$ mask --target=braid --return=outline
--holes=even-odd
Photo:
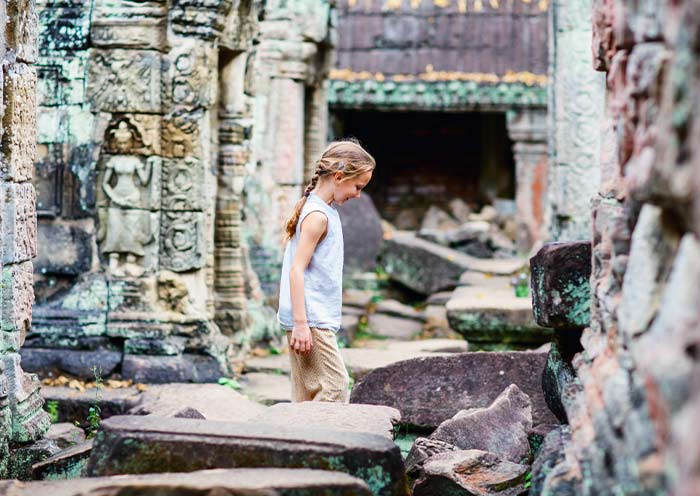
[[[314,175],[305,189],[303,197],[308,197],[310,194],[315,188],[318,182],[320,176],[319,171],[318,167]]]
[[[322,177],[331,175],[337,172],[341,172],[345,178],[350,178],[369,170],[373,170],[375,166],[375,159],[364,150],[356,140],[347,140],[329,144],[316,164],[316,169],[308,184],[304,190],[303,195],[298,201],[291,216],[287,221],[285,231],[287,240],[292,238],[295,234],[300,215],[308,197],[315,188]]]

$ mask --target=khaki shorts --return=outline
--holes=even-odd
[[[296,353],[290,348],[289,352],[291,366],[292,402],[313,401],[319,401],[347,403],[349,399],[349,376],[339,350],[335,333],[331,330],[315,328],[310,328],[312,336],[312,348],[309,353],[302,355]],[[291,331],[287,331],[287,341],[291,340]]]

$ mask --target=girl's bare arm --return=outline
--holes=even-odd
[[[328,221],[326,215],[316,210],[307,215],[304,219],[300,229],[300,234],[295,256],[290,269],[290,295],[294,325],[290,342],[290,346],[293,351],[300,353],[308,352],[313,345],[310,330],[308,326],[304,297],[304,273],[309,264],[315,249],[327,230]]]

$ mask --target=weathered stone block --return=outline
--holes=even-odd
[[[187,353],[177,356],[125,355],[122,364],[122,378],[131,379],[135,382],[152,383],[183,382],[214,382],[223,376],[227,376],[228,372],[225,368],[215,357]]]
[[[393,408],[376,405],[349,404],[305,401],[300,403],[279,403],[263,410],[253,421],[265,424],[302,425],[312,425],[324,429],[376,434],[392,440],[401,418],[399,411]]]
[[[36,256],[37,228],[36,207],[35,209],[36,197],[34,187],[31,183],[5,183],[0,187],[0,191],[3,196],[2,203],[2,226],[3,240],[2,259],[4,264],[18,263],[30,260]]]
[[[525,493],[525,478],[529,470],[528,466],[502,460],[496,454],[474,449],[473,450],[453,451],[436,455],[430,458],[426,464],[420,479],[415,482],[412,494],[416,496],[427,496],[455,494],[474,495],[496,494],[500,496],[516,496]]]
[[[492,453],[504,460],[516,463],[527,463],[530,447],[528,441],[528,435],[532,429],[531,403],[528,396],[518,389],[514,384],[506,388],[488,407],[461,411],[452,418],[444,422],[427,438],[417,438],[406,460],[407,472],[419,474],[430,458],[438,452],[459,449],[478,449]],[[421,449],[421,444],[425,439],[431,449]],[[439,443],[445,443],[444,448],[440,450]],[[429,445],[433,441],[438,441],[437,445]]]
[[[54,441],[46,439],[41,439],[34,443],[18,446],[11,450],[8,471],[9,478],[24,480],[32,480],[32,467],[33,465],[49,458],[61,450]]]
[[[646,331],[659,308],[663,291],[679,241],[678,235],[671,226],[664,224],[663,212],[660,208],[647,204],[642,208],[633,233],[629,256],[623,280],[620,305],[618,311],[618,319],[620,331],[630,336],[638,335]]]
[[[32,63],[36,62],[38,54],[36,40],[38,36],[38,10],[36,4],[36,0],[7,0],[7,25],[6,29],[7,49],[14,50],[18,61]]]
[[[94,232],[86,229],[79,225],[68,225],[51,222],[40,222],[38,228],[38,237],[37,246],[42,247],[51,247],[51,249],[39,249],[36,258],[33,263],[37,273],[46,274],[63,274],[76,276],[89,270],[94,255],[91,242]],[[37,201],[37,206],[40,210],[41,206]]]
[[[36,158],[37,127],[36,116],[36,86],[37,78],[35,69],[24,64],[16,63],[4,65],[4,87],[3,100],[5,108],[5,112],[2,120],[4,131],[2,138],[3,152],[3,175],[6,180],[17,182],[31,180],[33,173],[33,165]]]
[[[115,47],[159,50],[164,48],[166,41],[167,13],[165,3],[159,0],[153,0],[136,4],[108,2],[96,3],[93,15],[91,29],[91,40],[94,45],[100,47]]]
[[[262,415],[267,411],[266,407],[255,402],[226,386],[215,384],[203,384],[172,383],[159,385],[149,385],[147,390],[138,396],[138,402],[128,411],[128,415],[151,415],[161,417],[177,417],[180,413],[189,409],[195,409],[204,418],[208,420],[241,422],[250,420]]]
[[[125,494],[153,494],[157,492],[164,492],[172,496],[182,496],[194,494],[209,494],[222,492],[229,495],[250,495],[254,494],[300,496],[325,496],[329,494],[336,496],[368,496],[372,494],[366,483],[359,479],[342,473],[319,470],[299,469],[232,469],[204,470],[184,474],[178,473],[135,475],[112,477],[83,478],[65,481],[47,481],[23,483],[12,481],[0,483],[0,490],[7,490],[14,496],[33,496],[39,494],[52,494],[64,496],[94,495],[109,496],[117,496]],[[76,474],[73,469],[61,475]]]
[[[50,420],[48,415],[42,408],[44,402],[39,393],[40,384],[36,375],[24,373],[20,365],[20,356],[15,353],[5,355],[2,359],[5,366],[4,370],[8,380],[8,395],[10,404],[12,427],[10,435],[10,440],[16,443],[24,443],[39,440],[50,426]]]
[[[146,50],[134,50],[115,49],[111,50],[94,50],[90,57],[87,97],[94,111],[115,112],[132,112],[157,113],[161,111],[161,56],[158,52]]]
[[[167,159],[163,160],[162,183],[162,201],[161,205],[164,210],[175,211],[189,211],[194,210],[201,211],[205,209],[206,203],[206,197],[204,190],[206,185],[204,164],[201,160],[191,157],[187,157],[183,159]]]
[[[46,480],[77,479],[86,476],[87,466],[90,455],[92,451],[93,439],[87,441],[83,441],[64,448],[46,459],[32,465],[32,477],[36,480]]]
[[[124,352],[127,354],[142,355],[180,355],[184,350],[188,338],[176,336],[165,336],[167,337],[154,339],[142,338],[133,338],[127,339],[124,343]]]
[[[535,319],[540,326],[560,329],[576,329],[586,327],[590,321],[590,290],[591,262],[591,242],[550,243],[544,246],[530,261],[531,270],[532,304]]]
[[[168,472],[188,472],[209,468],[246,467],[315,468],[344,472],[367,481],[374,495],[406,495],[406,480],[399,448],[391,441],[382,436],[369,434],[294,427],[290,426],[208,421],[192,419],[122,416],[108,419],[102,422],[101,429],[96,438],[88,469],[89,476],[124,474]]]
[[[521,262],[517,260],[480,260],[451,249],[420,239],[412,232],[395,232],[390,239],[385,240],[380,255],[381,263],[391,278],[420,293],[428,295],[439,291],[452,288],[456,286],[462,273],[470,269],[479,272],[500,275],[511,274],[520,268]]]
[[[546,403],[551,411],[561,423],[568,423],[568,417],[567,412],[572,410],[572,403],[578,395],[582,392],[582,388],[575,371],[571,364],[570,357],[560,351],[559,344],[556,340],[552,342],[549,352],[546,365],[542,375],[542,387]]]
[[[375,269],[383,235],[380,217],[369,195],[363,193],[359,199],[347,203],[338,207],[338,212],[342,223],[344,236],[344,272],[370,271]]]
[[[213,72],[217,55],[211,45],[202,43],[192,38],[179,38],[173,45],[164,63],[163,81],[164,85],[163,91],[164,97],[163,104],[166,109],[191,110],[205,108],[209,108],[213,105],[217,78]]]
[[[42,64],[48,56],[53,55],[57,52],[72,53],[87,48],[93,2],[85,0],[74,0],[70,2],[41,2],[41,7],[39,11],[39,27],[40,31],[39,42],[39,50],[42,57]]]
[[[523,347],[548,342],[553,334],[551,329],[539,326],[534,320],[531,301],[527,298],[516,297],[512,288],[502,289],[498,288],[460,287],[454,291],[450,300],[446,305],[447,315],[450,328],[461,334],[472,346],[485,348],[503,346]]]
[[[204,264],[205,245],[204,238],[204,214],[200,212],[177,212],[163,211],[161,218],[161,235],[160,268],[180,272],[202,268]]]
[[[100,402],[100,414],[102,419],[117,415],[123,415],[137,404],[140,397],[139,392],[135,387],[121,388],[113,388],[98,390],[92,388],[81,391],[69,387],[49,386],[42,386],[41,393],[47,402],[52,401],[58,403],[58,422],[85,422],[89,414],[89,410],[96,402],[99,394]]]
[[[0,291],[2,298],[2,318],[1,323],[3,332],[19,334],[19,344],[21,345],[30,329],[32,317],[32,307],[34,302],[33,279],[33,269],[31,261],[7,266],[2,269],[2,287]]]
[[[47,349],[23,347],[20,353],[22,357],[24,369],[47,376],[50,371],[59,374],[67,373],[85,380],[90,380],[94,379],[93,367],[103,377],[110,376],[122,362],[122,353],[117,351],[101,350],[94,351],[59,349]]]
[[[442,356],[416,358],[403,361],[372,371],[356,384],[351,395],[351,403],[359,403],[391,406],[399,410],[402,416],[402,423],[432,430],[461,410],[487,407],[509,384],[516,384],[532,401],[533,421],[535,425],[557,423],[545,402],[541,386],[541,372],[546,365],[547,352],[469,352]]]

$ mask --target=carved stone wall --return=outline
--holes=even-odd
[[[599,185],[598,155],[600,140],[599,125],[603,111],[604,77],[591,70],[590,63],[591,16],[590,12],[591,0],[553,0],[550,9],[550,21],[549,52],[550,66],[548,127],[549,131],[549,195],[545,211],[545,239],[568,240],[587,239],[590,235],[589,205]]]
[[[583,350],[572,361],[578,376],[562,396],[572,430],[563,461],[547,477],[543,494],[559,494],[567,490],[579,494],[696,494],[700,485],[700,455],[697,420],[700,416],[700,304],[700,116],[700,3],[693,1],[630,2],[599,0],[593,1],[593,66],[607,76],[604,123],[601,130],[600,185],[593,204],[592,229],[591,325],[582,335]],[[566,65],[555,66],[556,74],[567,70]]]
[[[35,66],[37,59],[37,12],[33,1],[11,0],[0,4],[0,95],[2,102],[0,109],[0,134],[2,146],[0,153],[0,217],[2,221],[2,240],[0,247],[2,278],[0,282],[0,478],[17,477],[11,458],[17,455],[9,453],[42,437],[51,422],[42,408],[43,401],[39,393],[39,381],[35,374],[25,373],[19,351],[31,329],[34,294],[32,285],[33,273],[32,260],[37,254],[37,231],[34,187],[31,182],[36,151],[36,96],[37,74]]]
[[[116,374],[142,382],[210,381],[229,373],[230,359],[236,348],[230,335],[247,333],[247,300],[254,299],[255,274],[246,270],[241,224],[242,190],[250,158],[253,101],[246,75],[252,71],[253,40],[258,31],[256,6],[250,1],[172,1],[115,2],[107,0],[39,0],[39,156],[36,162],[40,237],[43,249],[37,264],[37,292],[40,299],[24,358],[37,370],[52,370],[90,376],[88,364],[100,365],[103,375]]]

